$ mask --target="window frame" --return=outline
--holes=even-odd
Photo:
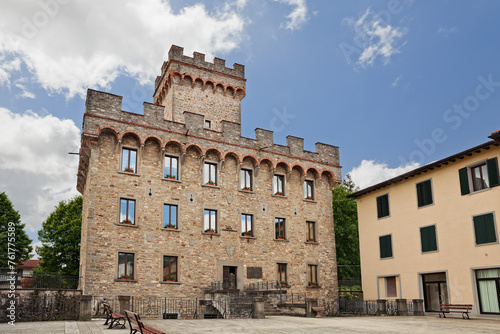
[[[163,173],[162,178],[166,180],[175,181],[180,181],[181,179],[180,175],[181,167],[180,160],[180,156],[167,153],[165,153],[163,157]],[[167,174],[166,173],[166,159],[170,157],[170,173],[172,172],[172,159],[176,159],[176,163],[177,175],[175,175],[175,178],[170,178],[166,176],[172,176],[172,174]]]
[[[274,236],[274,240],[280,240],[278,241],[287,240],[286,225],[286,218],[280,217],[274,217],[274,227],[275,231]],[[278,234],[282,229],[283,231],[283,235],[282,234]],[[278,224],[279,228],[277,230],[277,226]],[[282,237],[281,236],[284,238],[279,238],[277,237]],[[277,221],[277,220],[281,220],[282,221]]]
[[[136,254],[135,252],[125,251],[118,251],[117,253],[116,264],[117,264],[116,271],[116,280],[119,281],[135,281],[137,280],[136,271]],[[132,271],[133,271],[130,279],[127,279],[121,278],[122,274],[120,272],[120,254],[124,254],[125,256],[125,266],[124,275],[128,275],[127,272],[127,263],[128,263],[127,259],[128,255],[132,255]]]
[[[119,205],[118,218],[119,216],[118,224],[126,226],[136,226],[137,224],[136,225],[137,210],[136,199],[125,197],[120,197],[119,200]],[[134,206],[133,210],[134,212],[134,216],[132,220],[131,219],[131,224],[124,223],[122,222],[128,219],[129,221],[129,202],[133,202]],[[126,214],[125,219],[122,220],[122,201],[127,201],[126,208]]]
[[[498,233],[496,221],[495,212],[491,211],[492,212],[488,212],[472,216],[473,229],[474,233],[474,238],[475,246],[483,246],[487,245],[498,244],[499,243],[498,238]],[[489,241],[478,243],[476,231],[476,225],[475,218],[487,216],[488,216],[491,215],[492,219],[493,235],[496,239],[493,241]]]
[[[379,245],[380,259],[382,260],[389,259],[393,259],[394,257],[393,245],[392,240],[392,233],[388,234],[379,236]],[[384,237],[390,237],[390,249],[391,253],[390,256],[383,256],[382,251],[382,238],[386,238]]]
[[[318,264],[314,263],[309,263],[308,262],[306,271],[307,279],[307,286],[310,287],[319,287],[319,268]],[[312,283],[316,283],[316,286],[310,284]],[[313,276],[315,276],[315,279],[317,280],[313,280]],[[314,275],[311,275],[313,274],[314,272]]]
[[[241,232],[240,236],[248,238],[255,237],[254,228],[254,219],[253,214],[243,213],[241,213],[240,218],[240,223]],[[249,217],[250,219],[250,231],[251,235],[244,235],[244,233],[248,232],[248,222],[247,218]],[[243,228],[243,216],[245,216],[245,231]]]
[[[398,283],[397,277],[399,276],[386,276],[384,277],[385,289],[385,297],[388,298],[397,298],[398,296]],[[389,295],[389,291],[388,286],[389,286],[388,281],[389,283],[388,279],[393,279],[394,281],[394,290],[395,294],[393,295]]]
[[[318,242],[317,237],[317,232],[316,221],[312,221],[308,220],[306,222],[306,242],[309,243],[316,243]],[[311,224],[312,226],[312,238],[311,235]]]
[[[137,148],[128,146],[123,146],[122,144],[120,154],[120,172],[126,173],[129,174],[138,174],[138,169],[139,151]],[[130,152],[135,152],[135,164],[133,168],[130,167]],[[124,151],[127,150],[128,152],[127,156],[128,154],[127,164],[125,167],[124,162]],[[126,171],[126,169],[133,169],[133,172]]]
[[[240,171],[240,184],[239,186],[241,191],[247,191],[252,192],[254,188],[253,184],[254,182],[253,169],[245,168],[241,168]],[[247,184],[247,174],[248,172],[249,182],[249,187]]]
[[[173,229],[178,230],[179,228],[179,204],[163,203],[163,213],[162,228],[165,229]],[[174,225],[171,221],[172,213],[172,207],[176,207],[175,214],[175,225],[174,228],[170,227],[166,227],[169,225]],[[167,205],[169,208],[169,219],[168,224],[165,224],[165,209]]]
[[[207,129],[212,129],[212,121],[210,120],[205,119],[204,122],[204,128]]]
[[[473,194],[488,190],[492,188],[500,185],[500,177],[498,161],[498,157],[493,157],[480,160],[466,166],[458,170],[459,174],[460,191],[462,196],[469,194]],[[481,189],[475,190],[475,186],[473,180],[473,176],[472,172],[474,168],[484,165],[486,163],[486,178],[488,183],[487,187]]]
[[[430,224],[432,225],[428,225],[419,227],[420,238],[421,248],[421,253],[423,254],[437,252],[439,251],[438,243],[437,228],[436,224]],[[424,245],[422,235],[423,230],[426,229],[430,228],[433,227],[434,229],[434,239],[435,249],[429,250],[424,250]]]
[[[416,188],[417,204],[417,208],[423,208],[429,206],[434,205],[434,197],[433,192],[432,179],[430,178],[425,180],[424,180],[415,184]],[[431,202],[429,203],[423,203],[425,196],[425,187],[424,185],[428,183],[429,184],[430,190],[430,194]],[[421,192],[419,192],[419,185],[420,187]]]
[[[209,161],[204,161],[203,164],[203,176],[202,184],[205,186],[217,187],[218,185],[218,178],[219,180],[218,173],[218,164],[217,162]],[[211,180],[211,168],[214,168],[215,172],[214,173],[215,180]],[[206,178],[207,174],[206,166],[208,166],[208,178]],[[215,184],[210,184],[210,182],[214,183]],[[205,182],[205,179],[207,179],[207,182]]]
[[[218,211],[217,209],[209,208],[204,208],[203,211],[203,230],[202,228],[203,233],[210,234],[218,234],[219,232],[218,219]],[[215,228],[212,229],[212,223],[211,219],[212,215],[211,212],[215,212]],[[209,213],[209,223],[208,228],[206,228],[206,223],[205,219],[207,210]],[[209,228],[210,229],[214,230],[214,232],[208,232]]]
[[[304,200],[313,201],[315,201],[315,184],[314,180],[306,179],[304,181]],[[310,189],[308,187],[310,184]]]
[[[276,279],[280,284],[284,281],[286,284],[286,286],[289,286],[288,277],[288,263],[284,262],[277,262],[276,265]],[[283,273],[282,268],[284,268],[284,272]],[[283,281],[283,274],[285,279]]]
[[[180,257],[176,255],[162,255],[162,278],[161,283],[179,283],[180,281],[180,268],[179,259]],[[176,265],[175,272],[175,280],[173,281],[167,281],[165,273],[165,259],[166,257],[171,258],[175,258],[176,260],[175,267]],[[168,276],[172,276],[170,271]],[[170,260],[169,263],[170,265]]]
[[[272,192],[273,196],[281,197],[285,197],[286,195],[286,186],[285,175],[283,174],[275,173],[274,175],[273,173],[272,186]],[[279,184],[278,180],[281,180],[281,193],[279,190]]]
[[[386,193],[376,197],[377,218],[378,219],[383,219],[389,217],[390,217],[390,208],[389,193]],[[382,212],[383,208],[380,212],[379,209],[379,198],[381,198],[385,197],[387,198],[387,215],[380,215],[384,213],[383,210]],[[381,203],[382,206],[385,203]]]

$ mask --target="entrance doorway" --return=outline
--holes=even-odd
[[[228,290],[236,290],[237,288],[237,268],[239,267],[233,266],[223,266],[223,289]]]
[[[500,269],[488,269],[484,270],[477,270],[476,273],[477,288],[478,292],[480,308],[480,312],[484,314],[500,314]]]
[[[440,303],[448,303],[448,289],[446,279],[446,273],[442,272],[443,273],[435,273],[422,275],[422,280],[424,296],[425,312],[440,312]]]

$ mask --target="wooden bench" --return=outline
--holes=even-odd
[[[119,313],[113,313],[111,308],[109,304],[105,303],[103,303],[104,311],[106,314],[107,318],[104,324],[105,325],[109,325],[108,329],[121,325],[122,327],[120,328],[125,328],[125,316]],[[121,324],[120,321],[124,321]]]
[[[446,318],[445,312],[446,313],[454,312],[461,313],[462,313],[462,318],[465,319],[470,319],[469,316],[469,311],[471,311],[473,305],[467,304],[441,304],[440,307],[439,317],[442,318],[440,317]]]
[[[129,323],[130,330],[130,334],[140,333],[143,334],[165,334],[165,333],[152,327],[146,325],[140,320],[140,316],[136,313],[129,311],[125,310],[125,315]]]

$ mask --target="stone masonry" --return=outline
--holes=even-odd
[[[86,295],[103,296],[131,295],[136,296],[201,296],[210,283],[228,280],[225,271],[229,266],[236,277],[236,288],[242,291],[251,283],[278,280],[278,263],[286,264],[287,293],[307,293],[308,297],[337,297],[337,281],[334,230],[330,191],[341,182],[338,147],[317,143],[315,152],[304,151],[302,138],[287,136],[287,146],[273,144],[273,132],[261,129],[255,129],[255,139],[241,137],[241,116],[240,103],[245,94],[244,66],[236,64],[226,69],[224,60],[215,58],[213,63],[205,62],[203,54],[195,53],[193,58],[184,56],[182,47],[172,46],[168,61],[163,64],[161,76],[156,79],[154,97],[155,104],[145,103],[143,115],[122,111],[122,97],[88,89],[83,125],[77,188],[83,195],[82,233],[80,266],[81,288]],[[119,253],[133,254],[133,277],[126,279],[119,277]],[[177,274],[175,281],[165,281],[163,256],[177,257]],[[121,199],[134,200],[133,225],[120,221]],[[178,212],[176,229],[164,227],[164,204],[176,205]],[[174,156],[179,162],[177,179],[167,178],[164,171],[164,156]],[[124,172],[122,162],[124,148],[137,153],[137,163],[134,172]],[[204,230],[204,209],[216,210],[217,220],[215,234]],[[204,164],[211,162],[217,170],[216,185],[204,184]],[[241,214],[252,214],[252,236],[242,236]],[[248,169],[252,175],[251,189],[242,189],[240,182],[240,169]],[[276,217],[285,219],[285,240],[276,239],[275,222]],[[273,175],[283,175],[284,195],[274,193]],[[317,287],[309,286],[308,265],[317,265]],[[314,242],[308,242],[307,222],[315,222],[316,236]],[[307,199],[304,194],[305,181],[313,181],[313,199]]]

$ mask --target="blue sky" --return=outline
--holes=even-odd
[[[152,102],[153,83],[172,43],[184,47],[187,55],[195,51],[225,59],[227,67],[236,62],[246,66],[247,94],[242,103],[242,134],[253,139],[256,127],[273,130],[275,142],[285,144],[287,134],[305,138],[306,149],[314,151],[314,143],[322,142],[339,146],[343,177],[350,171],[356,183],[363,187],[487,141],[490,133],[500,128],[500,39],[500,2],[493,0],[348,1],[262,0],[192,1],[128,0],[89,1],[77,0],[54,0],[26,1],[4,1],[0,6],[0,190],[6,191],[28,228],[29,235],[36,241],[36,232],[57,203],[77,195],[76,180],[77,157],[66,153],[78,151],[87,87],[124,96],[124,111],[141,112],[143,101]]]

